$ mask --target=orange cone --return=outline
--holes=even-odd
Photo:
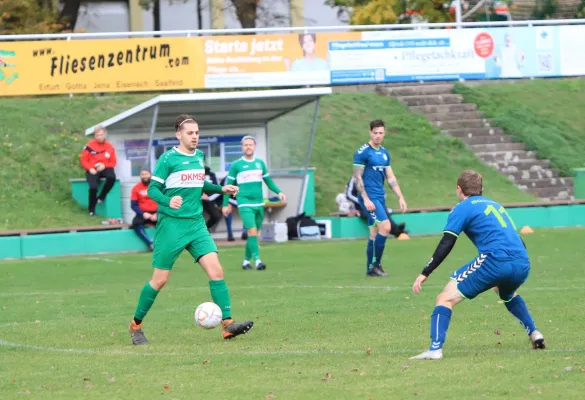
[[[410,238],[406,233],[402,233],[398,236],[398,240],[409,240]]]
[[[534,231],[531,227],[527,226],[525,226],[521,228],[520,231],[521,234],[529,234],[534,233]]]

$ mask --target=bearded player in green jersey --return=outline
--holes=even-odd
[[[209,284],[212,300],[222,309],[222,334],[225,339],[230,339],[246,332],[253,327],[253,322],[235,323],[231,317],[231,305],[228,289],[224,280],[224,274],[218,258],[216,245],[205,225],[201,200],[202,192],[232,195],[238,193],[239,188],[233,185],[219,186],[205,181],[204,154],[196,149],[199,137],[199,128],[195,118],[189,115],[180,115],[175,122],[176,136],[180,145],[164,153],[158,161],[148,189],[148,196],[158,203],[159,218],[157,223],[152,260],[154,271],[152,278],[142,289],[137,308],[129,329],[133,344],[138,345],[149,344],[142,330],[142,322],[159,292],[166,283],[175,262],[184,249],[187,249],[194,259],[205,271],[209,279]]]
[[[264,199],[262,187],[264,181],[271,191],[278,194],[281,201],[285,202],[286,198],[269,175],[266,165],[261,159],[255,158],[256,142],[252,136],[245,136],[242,140],[242,151],[245,155],[231,164],[226,181],[228,185],[235,182],[240,189],[236,197],[238,205],[238,211],[248,234],[245,250],[245,258],[242,265],[242,269],[252,269],[250,262],[251,257],[255,260],[256,270],[265,270],[266,266],[260,259],[258,240],[258,232],[261,227],[264,215]],[[229,195],[224,195],[222,213],[227,217],[232,211],[232,207],[229,203]]]

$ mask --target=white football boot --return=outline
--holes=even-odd
[[[443,358],[442,348],[437,350],[428,350],[416,356],[410,358],[410,360],[439,360]]]

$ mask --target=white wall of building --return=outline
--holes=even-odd
[[[82,4],[75,29],[92,33],[97,32],[121,32],[130,31],[128,2],[123,1],[87,2]],[[197,6],[195,1],[189,0],[185,1],[179,0],[162,0],[161,13],[161,30],[175,30],[198,29]],[[345,25],[337,16],[337,11],[325,4],[325,0],[304,0],[305,26],[320,26]],[[264,0],[265,7],[271,9],[272,13],[280,15],[282,19],[274,20],[267,17],[260,18],[257,22],[258,27],[277,26],[290,26],[290,11],[288,5],[288,0]],[[228,0],[224,0],[225,12],[225,22],[226,28],[242,28],[236,16],[235,11]],[[202,29],[211,29],[210,0],[203,0],[202,7]],[[152,10],[143,11],[144,31],[150,31],[154,28]]]

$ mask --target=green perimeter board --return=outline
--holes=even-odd
[[[13,237],[0,237],[0,259],[17,258],[50,257],[86,254],[144,251],[146,247],[132,230],[123,229],[122,230],[45,234]],[[508,212],[512,217],[518,229],[526,225],[535,228],[576,227],[585,225],[585,203],[574,205],[565,205],[534,207],[508,208]],[[439,211],[426,213],[396,214],[392,217],[398,222],[405,222],[411,235],[428,235],[441,233],[447,220],[449,211]],[[368,236],[368,229],[366,223],[358,217],[317,217],[316,220],[331,220],[332,239],[364,238]],[[146,230],[152,238],[155,230],[151,228]]]

